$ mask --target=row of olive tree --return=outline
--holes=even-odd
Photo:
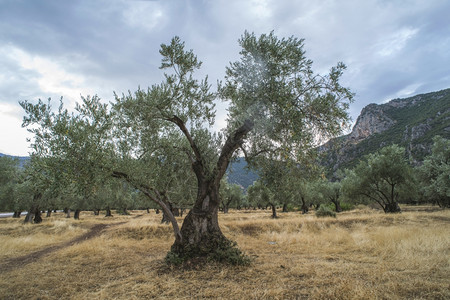
[[[322,204],[332,204],[336,212],[342,212],[342,201],[351,204],[366,204],[372,202],[376,203],[387,213],[395,213],[401,211],[399,203],[432,203],[444,207],[450,207],[450,141],[438,136],[434,140],[431,154],[426,157],[422,166],[414,168],[409,165],[406,155],[405,149],[396,145],[388,146],[375,153],[370,154],[360,161],[353,169],[347,170],[338,176],[340,180],[334,181],[327,180],[317,172],[306,171],[295,164],[291,164],[277,160],[260,162],[259,180],[249,187],[247,197],[249,202],[258,207],[265,206],[272,206],[272,217],[277,218],[276,207],[290,204],[301,209],[302,213],[307,213],[310,206],[315,205],[317,209]]]
[[[84,190],[79,189],[74,182],[68,183],[63,180],[64,173],[54,173],[55,168],[49,167],[49,162],[34,156],[27,162],[23,168],[19,166],[18,160],[4,156],[0,158],[0,211],[14,211],[13,217],[19,217],[23,211],[27,211],[26,222],[41,223],[41,212],[46,210],[48,218],[54,210],[64,210],[70,218],[70,210],[74,211],[74,218],[78,220],[81,210],[92,210],[96,215],[101,209],[106,211],[107,216],[111,216],[111,209],[116,209],[125,214],[128,208],[145,208],[145,204],[136,192],[125,184],[119,184],[110,180],[96,185],[92,183],[84,185]]]

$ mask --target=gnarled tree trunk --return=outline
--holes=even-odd
[[[81,210],[77,208],[75,211],[74,215],[74,219],[79,220],[79,218]]]
[[[189,212],[185,218],[180,231],[181,239],[177,239],[170,250],[183,258],[204,257],[214,253],[219,249],[223,249],[230,246],[231,242],[224,236],[220,229],[218,221],[218,215],[220,200],[218,190],[212,183],[205,183],[200,186],[198,194],[198,199],[204,199],[197,201],[195,206]]]
[[[36,212],[34,216],[33,222],[37,224],[41,223],[42,221],[42,217],[41,212],[38,208],[38,210],[36,210]]]
[[[383,207],[384,212],[387,213],[400,213],[401,211],[401,210],[397,202],[388,202],[390,203],[386,203]]]
[[[105,217],[113,217],[113,215],[112,215],[110,207],[108,207],[110,206],[106,207],[106,212]]]
[[[334,200],[332,201],[335,206],[335,211],[338,212],[342,212],[342,207],[341,209],[340,201],[338,200]]]
[[[15,212],[14,210],[13,217],[14,218],[20,218],[22,211],[18,210],[16,210]]]
[[[38,206],[34,205],[33,205],[28,212],[25,218],[24,223],[34,223],[38,224],[42,222],[41,212]]]
[[[271,217],[275,219],[277,218],[276,207],[277,206],[271,203],[269,203],[270,206],[272,210],[272,215]]]
[[[176,255],[184,260],[195,257],[203,257],[212,256],[216,260],[227,260],[230,258],[226,253],[230,254],[232,250],[236,257],[242,253],[234,247],[234,243],[229,240],[225,237],[220,229],[218,221],[218,213],[221,200],[219,194],[220,182],[226,171],[232,155],[239,147],[242,143],[245,136],[253,127],[253,123],[248,120],[231,135],[227,139],[221,150],[216,166],[211,175],[208,176],[203,164],[201,153],[190,136],[183,124],[177,123],[190,142],[196,158],[193,162],[192,167],[197,179],[197,186],[198,188],[196,202],[185,218],[179,234],[171,248],[171,253]]]
[[[42,197],[42,194],[40,193],[33,195],[33,204],[29,210],[25,218],[24,223],[33,223],[33,222],[37,224],[42,222],[41,212],[39,206],[39,201]]]
[[[28,211],[24,221],[24,223],[32,223],[33,221],[34,216],[35,212],[35,208],[33,207],[31,207]]]
[[[309,212],[309,208],[303,196],[301,197],[302,203],[301,209],[303,214],[307,214]]]

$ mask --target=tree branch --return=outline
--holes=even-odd
[[[176,124],[183,133],[187,139],[190,145],[190,146],[194,153],[195,157],[195,161],[191,159],[193,170],[198,178],[200,177],[204,177],[204,168],[203,163],[202,156],[199,149],[193,139],[189,131],[186,127],[183,121],[178,116],[174,115],[170,118],[166,118],[166,120]]]
[[[220,155],[216,166],[214,170],[215,178],[214,178],[216,186],[218,186],[222,177],[223,177],[226,171],[229,164],[230,159],[233,154],[242,144],[246,134],[252,130],[254,125],[252,121],[248,120],[245,120],[244,124],[233,132],[227,139],[224,145],[221,150],[221,154]]]
[[[131,184],[135,188],[139,190],[143,193],[150,199],[159,205],[164,212],[169,218],[172,224],[173,229],[176,241],[181,243],[182,238],[178,223],[175,218],[167,203],[163,200],[160,194],[157,190],[137,182],[131,178],[128,174],[122,172],[116,171],[112,171],[112,177],[122,179]]]
[[[175,115],[174,115],[170,118],[166,118],[166,120],[176,124],[183,133],[187,139],[193,151],[197,161],[202,161],[202,157],[200,152],[191,135],[189,131],[186,127],[182,119]]]

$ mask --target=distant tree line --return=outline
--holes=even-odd
[[[308,213],[310,208],[326,207],[338,213],[355,205],[373,203],[388,213],[400,212],[399,203],[412,204],[428,203],[444,208],[450,208],[450,141],[439,136],[435,136],[432,153],[426,157],[423,165],[412,168],[406,159],[405,149],[395,145],[389,146],[367,156],[353,168],[340,173],[337,180],[331,181],[323,177],[323,170],[302,169],[298,166],[279,161],[259,160],[260,178],[245,191],[240,185],[228,183],[226,176],[222,181],[220,191],[221,203],[220,211],[227,214],[230,209],[271,209],[273,219],[277,217],[277,208],[283,212],[299,210],[303,213]],[[97,216],[103,210],[105,216],[112,216],[113,209],[120,214],[127,214],[129,210],[141,209],[145,210],[154,209],[159,211],[158,207],[145,199],[141,193],[124,182],[120,183],[111,179],[95,184],[91,183],[83,189],[83,194],[74,186],[62,186],[58,174],[51,174],[42,166],[43,162],[34,157],[23,168],[19,167],[19,160],[4,155],[0,160],[0,210],[14,213],[13,217],[20,218],[22,212],[27,211],[26,222],[41,223],[43,211],[49,218],[53,211],[61,210],[69,217],[79,218],[81,211],[90,211]],[[177,193],[173,190],[167,190],[166,198],[173,212],[178,215],[192,204],[195,197],[193,189]],[[162,220],[168,222],[162,215]]]

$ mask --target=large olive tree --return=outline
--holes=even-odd
[[[76,113],[70,116],[59,129],[54,124],[70,115],[63,110],[55,114],[42,101],[35,106],[27,102],[22,103],[27,113],[26,124],[38,124],[37,139],[45,135],[39,133],[49,131],[51,143],[41,143],[40,148],[46,148],[40,153],[52,153],[52,149],[68,161],[67,166],[81,174],[85,174],[85,168],[96,167],[95,174],[104,173],[127,181],[161,207],[171,220],[175,236],[175,241],[168,256],[178,261],[196,257],[212,256],[221,260],[219,253],[224,253],[231,249],[232,244],[221,232],[218,221],[218,212],[221,201],[219,194],[220,183],[233,156],[242,153],[249,159],[259,155],[274,159],[282,157],[301,158],[307,150],[315,146],[322,138],[340,133],[348,120],[347,107],[353,96],[348,89],[341,86],[339,80],[345,67],[341,62],[326,75],[315,74],[312,69],[312,62],[306,58],[302,40],[294,37],[279,39],[272,33],[258,36],[246,32],[239,41],[241,58],[227,67],[225,81],[219,84],[218,92],[212,92],[207,77],[201,80],[195,78],[195,71],[201,67],[201,63],[191,50],[186,50],[183,42],[176,36],[170,43],[161,45],[162,62],[161,67],[165,72],[163,81],[148,88],[116,96],[111,108],[102,105],[97,97],[84,98]],[[162,187],[160,174],[164,174],[164,179],[172,181],[174,190],[181,185],[188,187],[195,183],[196,197],[180,229],[170,209]],[[215,117],[214,100],[219,98],[229,103],[228,126],[221,134],[213,134],[210,129]]]

